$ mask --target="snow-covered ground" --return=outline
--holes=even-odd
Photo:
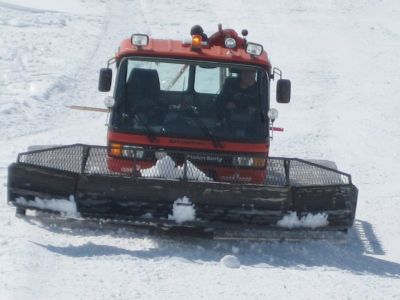
[[[398,53],[400,45],[400,4],[394,0],[369,1],[363,0],[336,1],[298,0],[204,1],[104,0],[0,0],[0,275],[0,299],[200,299],[314,299],[318,298],[351,299],[400,299],[400,170],[399,166],[400,156],[400,63]],[[281,68],[285,77],[292,79],[293,95],[291,105],[274,105],[281,112],[277,124],[285,128],[285,132],[275,134],[272,149],[273,155],[334,160],[341,170],[351,173],[360,191],[356,223],[345,243],[319,242],[283,243],[227,242],[165,238],[125,230],[84,228],[32,218],[26,220],[15,218],[14,209],[6,205],[7,167],[18,153],[35,144],[105,143],[104,114],[72,111],[63,106],[72,104],[101,106],[104,96],[96,91],[98,71],[113,54],[120,40],[134,32],[144,32],[158,37],[185,38],[194,23],[200,23],[209,34],[215,31],[218,23],[240,30],[246,28],[250,31],[249,40],[262,43],[268,52],[274,65]]]

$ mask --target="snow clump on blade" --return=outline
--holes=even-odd
[[[140,170],[142,176],[145,177],[158,177],[169,178],[174,179],[180,177],[176,175],[175,168],[175,163],[170,156],[166,156],[161,159],[157,160],[156,164],[153,167],[145,169]]]
[[[212,179],[211,178],[207,176],[194,165],[189,161],[187,161],[188,173],[188,179],[191,179],[199,181],[212,181]]]
[[[301,227],[314,229],[314,228],[327,226],[329,223],[327,219],[329,217],[324,213],[319,213],[315,215],[314,215],[310,213],[300,219],[298,217],[296,213],[297,212],[291,212],[290,214],[283,217],[283,219],[282,219],[277,222],[277,226],[290,229],[295,228],[301,228]]]
[[[167,155],[162,158],[157,160],[156,165],[150,168],[140,170],[142,177],[151,177],[173,179],[182,179],[184,176],[184,166],[176,166],[175,162],[171,157]],[[205,173],[198,169],[194,164],[187,160],[187,179],[201,181],[212,181],[212,179],[205,175]]]
[[[221,264],[228,268],[240,268],[241,264],[239,260],[236,256],[231,255],[227,255],[223,257],[220,262],[221,262]]]
[[[177,223],[182,223],[188,221],[194,221],[196,217],[196,214],[194,206],[192,202],[185,195],[183,198],[179,198],[174,202],[172,215],[169,215],[168,218],[169,220],[173,220]]]
[[[56,211],[61,213],[66,216],[78,216],[77,206],[73,196],[69,196],[69,200],[65,199],[41,199],[37,197],[32,201],[31,200],[27,200],[23,197],[16,198],[16,203],[21,205],[26,206],[47,210]]]
[[[327,219],[328,217],[327,215],[322,213],[319,213],[315,215],[311,214],[308,214],[305,216],[301,218],[301,223],[302,221],[304,227],[312,228],[323,227],[328,225],[329,223]]]

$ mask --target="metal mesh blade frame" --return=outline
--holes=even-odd
[[[201,175],[203,169],[223,168],[244,169],[253,170],[249,167],[243,167],[233,166],[233,161],[238,155],[228,153],[194,152],[171,150],[164,150],[172,159],[163,165],[157,161],[157,168],[153,167],[156,163],[155,154],[160,150],[150,149],[145,149],[145,154],[141,160],[137,152],[142,150],[132,150],[132,158],[124,158],[124,162],[131,162],[133,166],[140,161],[146,161],[153,166],[147,169],[148,173],[138,172],[133,167],[131,173],[111,171],[107,162],[109,158],[107,146],[94,146],[79,144],[75,144],[27,152],[19,154],[16,162],[47,168],[88,175],[121,176],[139,176],[153,178],[165,178],[179,180],[204,181],[214,181],[208,174]],[[263,185],[282,186],[288,185],[295,186],[343,185],[352,184],[350,175],[328,167],[311,162],[295,158],[270,157],[267,161],[266,172],[266,179]],[[239,154],[242,159],[251,159],[255,154]],[[240,184],[240,177],[236,180]],[[150,172],[152,167],[154,172]]]

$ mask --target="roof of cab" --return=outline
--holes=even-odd
[[[173,58],[188,59],[212,61],[231,63],[240,63],[250,65],[254,65],[262,67],[269,72],[271,71],[271,65],[266,52],[264,50],[260,56],[253,56],[249,54],[242,48],[230,49],[217,45],[207,45],[203,46],[199,49],[193,50],[190,44],[187,44],[181,41],[175,40],[156,39],[150,38],[147,46],[139,47],[131,44],[131,38],[122,40],[118,51],[115,56],[117,60],[127,56],[143,56],[152,57]]]

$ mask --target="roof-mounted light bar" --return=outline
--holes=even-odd
[[[262,54],[263,50],[263,46],[259,44],[253,43],[247,43],[246,48],[246,52],[251,55],[254,56],[260,56]]]
[[[149,43],[149,36],[145,34],[133,34],[131,37],[131,41],[132,45],[139,47],[144,47],[148,45]]]

